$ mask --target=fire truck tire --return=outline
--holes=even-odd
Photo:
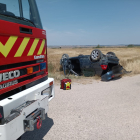
[[[99,61],[101,59],[102,53],[100,50],[96,49],[92,51],[90,57],[91,61]]]

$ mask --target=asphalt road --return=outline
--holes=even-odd
[[[120,79],[108,82],[104,82],[98,81],[93,80],[92,84],[87,84],[85,85],[76,83],[72,83],[72,89],[68,91],[60,90],[60,86],[58,85],[55,86],[55,97],[49,104],[49,110],[47,120],[43,121],[43,125],[41,129],[30,132],[25,133],[22,140],[140,140],[140,75],[132,77],[124,77]]]

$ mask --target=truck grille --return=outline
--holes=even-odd
[[[0,70],[2,70],[0,71],[10,69],[23,66],[30,65],[43,62],[44,60],[42,58],[41,60],[37,60],[24,62],[12,64],[0,66]]]
[[[21,71],[20,72],[20,76],[15,78],[4,81],[4,80],[0,82],[0,98],[1,100],[1,96],[3,98],[1,95],[8,93],[11,93],[8,95],[15,94],[19,91],[26,89],[28,87],[25,85],[30,85],[28,84],[32,83],[32,85],[32,86],[36,84],[37,83],[33,83],[32,82],[37,80],[41,78],[43,77],[41,76],[46,76],[46,69],[41,70],[40,65],[40,64],[45,61],[42,58],[41,60],[37,60],[33,61],[25,62],[13,64],[2,66],[0,66],[0,72],[2,76],[6,71],[7,74],[7,72],[9,73],[15,70]],[[28,68],[30,67],[34,68],[33,69],[32,73],[30,74],[28,74],[27,69]]]

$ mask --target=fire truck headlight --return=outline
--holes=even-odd
[[[41,95],[48,95],[49,97],[49,99],[52,95],[52,86],[50,86],[50,87],[46,89],[43,91],[42,91]]]
[[[46,69],[46,61],[45,63],[41,63],[40,66],[40,70]]]

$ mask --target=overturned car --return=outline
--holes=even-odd
[[[120,76],[123,74],[123,67],[119,64],[119,60],[117,56],[112,52],[108,52],[105,56],[100,50],[96,49],[92,51],[90,55],[82,55],[82,54],[76,57],[69,57],[68,54],[63,54],[61,59],[60,62],[61,66],[62,64],[63,70],[65,75],[67,75],[67,71],[69,74],[72,73],[78,76],[82,75],[87,76],[92,76],[96,75],[101,76],[101,80],[103,81],[107,81]]]

